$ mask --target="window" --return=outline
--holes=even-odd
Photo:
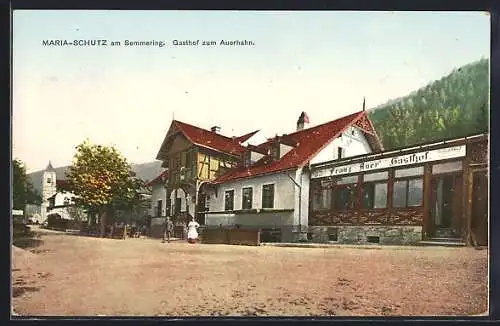
[[[269,184],[267,185],[263,185],[262,190],[262,208],[273,208],[274,206],[274,184]]]
[[[156,212],[156,216],[158,217],[162,216],[162,200],[158,200],[157,203]]]
[[[363,185],[363,208],[368,209],[387,208],[387,183],[385,182],[383,183],[368,183]]]
[[[338,241],[338,228],[328,228],[328,241]]]
[[[406,177],[419,176],[423,175],[424,171],[424,167],[422,166],[417,167],[404,169],[400,169],[395,171],[395,178],[402,178]]]
[[[345,156],[344,153],[344,149],[342,147],[338,147],[337,150],[337,159],[340,159]]]
[[[314,194],[313,207],[313,211],[329,210],[332,206],[331,202],[332,192],[331,188],[324,188],[318,187],[315,192]]]
[[[47,183],[50,183],[48,184],[52,183],[52,182],[51,178],[47,178]]]
[[[388,178],[388,173],[386,170],[385,172],[381,172],[375,173],[367,174],[363,176],[363,181],[366,182],[382,180],[387,180]]]
[[[253,189],[250,187],[246,187],[242,189],[242,209],[252,209],[253,193]]]
[[[408,178],[401,180],[395,180],[393,187],[393,206],[398,208],[407,207],[421,206],[423,202],[423,179],[421,178]],[[423,167],[418,167],[416,168],[404,169],[395,171],[395,178],[420,176],[423,174]]]
[[[191,168],[193,164],[194,159],[194,151],[192,150],[188,150],[186,156],[186,166],[187,168]]]
[[[351,209],[355,207],[356,199],[356,195],[358,176],[354,175],[355,176],[350,176],[338,178],[335,183],[336,185],[333,191],[333,209],[340,210]]]
[[[423,180],[421,179],[414,179],[408,181],[408,201],[407,205],[410,206],[418,206],[422,205],[423,201]]]
[[[166,201],[166,216],[171,216],[171,202],[170,198],[167,198]]]
[[[439,174],[453,172],[458,171],[462,171],[462,161],[453,161],[455,162],[450,162],[446,163],[436,164],[432,166],[432,174]]]
[[[186,165],[187,158],[187,154],[186,152],[182,152],[181,155],[181,167],[185,167]]]
[[[343,210],[355,208],[354,207],[356,196],[356,184],[343,187],[338,187],[334,189],[334,208],[337,210]]]
[[[388,190],[387,182],[382,180],[388,180],[388,171],[382,172],[367,174],[362,177],[364,182],[363,187],[362,208],[368,209],[381,208],[387,208],[387,200]]]
[[[378,236],[367,236],[367,242],[370,243],[378,243],[376,244],[380,243],[380,237]]]
[[[70,203],[70,199],[67,197],[65,197],[64,200],[64,205],[69,205]]]
[[[339,185],[343,185],[348,184],[357,183],[358,179],[358,176],[354,175],[355,176],[350,176],[338,178],[336,181],[336,184]]]
[[[181,211],[181,198],[175,198],[174,211],[174,212],[176,215],[180,213]]]
[[[225,191],[225,203],[224,210],[227,211],[232,211],[234,208],[234,190],[229,190]]]
[[[408,183],[407,179],[402,181],[395,181],[393,187],[393,207],[406,207],[407,183]]]

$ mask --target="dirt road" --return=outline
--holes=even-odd
[[[13,248],[13,308],[19,315],[37,315],[94,316],[99,315],[166,316],[221,315],[244,316],[308,316],[348,315],[353,316],[409,315],[473,315],[487,310],[487,250],[476,250],[472,248],[439,248],[435,247],[367,249],[339,248],[316,249],[306,248],[253,247],[218,245],[191,245],[184,243],[163,244],[159,241],[147,239],[112,240],[82,237],[51,232],[41,235],[42,244],[31,251]]]

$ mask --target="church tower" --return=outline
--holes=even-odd
[[[47,214],[47,207],[49,206],[48,199],[56,193],[56,172],[52,165],[50,161],[47,167],[43,173],[42,188],[42,200],[41,215],[45,221]]]

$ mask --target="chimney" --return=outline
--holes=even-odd
[[[280,138],[277,134],[273,139],[272,144],[271,155],[273,160],[279,160],[280,158]]]
[[[299,118],[297,122],[297,131],[303,130],[306,124],[309,124],[309,118],[305,112],[303,111],[299,117]]]
[[[218,126],[213,126],[212,128],[211,126],[211,131],[214,133],[219,133],[220,131],[220,127]]]

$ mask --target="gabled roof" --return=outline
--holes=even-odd
[[[237,156],[241,156],[245,151],[245,147],[240,144],[258,132],[257,131],[238,137],[227,137],[217,133],[175,120],[173,119],[171,127],[174,126],[193,144],[199,146],[220,152]],[[161,159],[161,152],[166,142],[165,140],[157,156],[157,159]],[[173,134],[167,134],[166,139],[170,137]]]
[[[211,183],[218,184],[223,183],[237,179],[284,171],[304,166],[318,153],[326,146],[343,132],[348,127],[359,123],[359,121],[363,121],[364,130],[368,137],[376,137],[375,130],[367,130],[366,121],[369,121],[364,110],[321,125],[320,125],[281,136],[280,138],[282,142],[295,147],[280,159],[274,161],[267,155],[248,167],[238,167],[230,170],[216,179]],[[272,145],[273,140],[271,139],[256,147],[262,152],[268,152]],[[377,137],[369,143],[375,151],[381,150],[382,147]]]
[[[243,143],[249,139],[253,136],[258,132],[259,132],[259,130],[255,130],[257,131],[254,131],[245,135],[238,137],[236,139],[239,143]]]
[[[161,173],[161,174],[157,176],[153,179],[145,184],[146,186],[150,186],[158,182],[160,182],[162,178],[167,178],[168,176],[168,170],[166,170]]]

